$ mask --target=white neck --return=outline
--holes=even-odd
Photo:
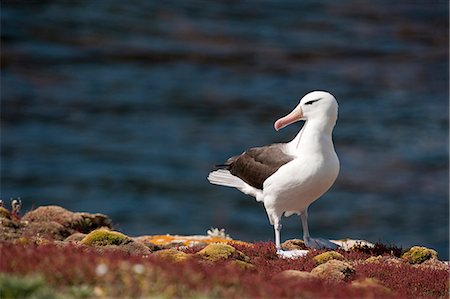
[[[316,119],[307,120],[300,131],[297,135],[289,144],[291,151],[297,153],[302,152],[319,152],[330,151],[330,150],[334,152],[334,148],[332,140],[332,132],[335,124],[335,120],[326,120],[315,118]]]

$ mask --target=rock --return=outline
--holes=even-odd
[[[329,251],[318,255],[313,258],[317,264],[322,264],[330,260],[344,260],[344,256],[341,254],[335,251]]]
[[[437,259],[437,253],[435,250],[424,247],[416,246],[414,246],[404,253],[401,258],[407,260],[409,263],[414,264],[420,264],[430,259]]]
[[[68,223],[72,222],[75,213],[69,211],[61,207],[57,206],[41,206],[36,209],[29,212],[24,215],[22,219],[25,221],[34,222],[45,222],[54,221],[59,223],[63,225],[69,226]]]
[[[321,278],[338,281],[347,278],[355,272],[354,268],[349,264],[345,262],[333,259],[326,262],[326,263],[319,265],[312,270],[311,274]]]
[[[160,246],[159,246],[150,242],[140,241],[138,242],[136,242],[145,246],[152,252],[159,251],[157,250],[167,249]]]
[[[138,255],[147,255],[151,253],[152,253],[151,249],[147,246],[141,243],[135,242],[133,241],[121,246],[120,245],[121,250],[131,254]]]
[[[111,221],[107,216],[100,214],[78,213],[74,213],[58,206],[43,206],[27,213],[20,219],[8,218],[6,212],[0,208],[0,213],[5,213],[4,217],[0,217],[0,239],[6,241],[11,241],[23,237],[31,239],[35,241],[40,241],[44,239],[56,241],[61,241],[73,234],[78,232],[87,233],[96,228],[105,226],[110,227]]]
[[[67,242],[75,242],[81,238],[83,238],[78,242],[84,245],[96,247],[97,251],[103,252],[112,251],[119,251],[134,255],[138,255],[145,256],[152,252],[150,248],[144,244],[137,242],[125,235],[119,232],[110,230],[105,228],[101,228],[93,231],[83,237],[82,233],[75,234],[66,239]]]
[[[283,250],[306,250],[308,249],[304,243],[304,241],[300,239],[290,239],[292,240],[288,240],[282,243],[281,246]]]
[[[131,242],[133,242],[130,238],[120,232],[112,231],[104,228],[100,228],[91,232],[87,235],[81,240],[81,244],[91,246],[95,246],[118,245],[122,245]]]
[[[308,279],[312,279],[316,278],[316,276],[307,271],[291,270],[286,270],[277,274],[276,277],[291,278],[299,279],[301,280]]]
[[[79,213],[75,213],[58,206],[42,206],[25,214],[21,220],[31,222],[48,222],[53,221],[58,223],[68,229],[72,230],[72,233],[77,232],[88,233],[95,229],[102,227],[107,227],[111,228],[112,221],[105,215],[101,214]]]
[[[208,243],[201,241],[193,241],[189,242],[187,246],[192,247],[204,247],[208,245]]]
[[[165,235],[146,235],[134,238],[136,241],[143,242],[150,242],[163,248],[170,248],[184,246],[190,246],[188,247],[197,246],[205,246],[209,244],[215,243],[234,244],[249,245],[249,243],[244,242],[225,238],[201,235],[192,235],[188,236],[184,235],[173,235],[167,234]]]
[[[233,259],[248,262],[250,261],[250,258],[230,245],[224,244],[214,243],[210,244],[197,253],[199,255],[205,260],[211,261],[213,262],[224,259]]]
[[[95,229],[99,228],[104,227],[112,228],[112,220],[107,216],[103,214],[97,213],[93,214],[87,213],[75,213],[75,216],[79,217],[78,220],[71,223],[71,227],[76,230],[83,233],[88,233]]]
[[[119,251],[133,255],[146,256],[150,254],[152,254],[151,253],[150,249],[146,246],[138,242],[132,241],[131,242],[120,245],[108,245],[97,247],[96,248],[97,250],[101,252],[110,251]]]
[[[66,242],[81,242],[86,235],[87,234],[79,233],[75,233],[71,235],[64,240]]]
[[[187,260],[192,257],[191,256],[191,255],[178,250],[171,248],[173,249],[166,249],[157,251],[157,252],[153,255],[161,258],[170,260],[174,262],[182,262]]]
[[[380,281],[374,278],[370,278],[366,277],[366,278],[359,279],[351,282],[351,286],[355,288],[368,289],[375,289],[380,293],[387,295],[391,293],[390,289],[382,285]]]
[[[56,240],[61,241],[71,235],[71,230],[57,222],[53,221],[48,221],[44,222],[31,222],[25,226],[22,232],[22,237],[33,238],[39,238],[51,240]]]

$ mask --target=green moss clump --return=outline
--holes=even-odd
[[[401,258],[406,259],[409,263],[414,264],[420,264],[430,259],[436,259],[437,257],[437,253],[435,250],[424,247],[416,246],[414,246],[404,253]]]
[[[336,260],[330,260],[323,264],[319,265],[313,269],[312,269],[310,273],[315,276],[321,278],[338,281],[347,278],[352,275],[355,271],[354,267],[347,263],[342,261]]]
[[[212,243],[214,244],[210,244],[197,253],[197,254],[202,256],[203,259],[214,262],[219,260],[226,259],[233,259],[242,261],[249,262],[250,258],[230,245],[217,243]]]
[[[101,228],[102,229],[97,229],[93,231],[84,237],[81,241],[82,244],[92,246],[99,246],[116,245],[120,245],[125,243],[131,240],[127,236],[119,232],[111,231],[107,229]]]
[[[329,251],[318,255],[313,258],[316,263],[320,265],[321,264],[325,263],[330,260],[344,260],[344,256],[341,254],[337,252],[333,251]]]

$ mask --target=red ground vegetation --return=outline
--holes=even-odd
[[[448,296],[449,288],[449,273],[448,271],[424,267],[414,267],[404,264],[395,265],[383,263],[363,263],[356,266],[356,272],[358,277],[371,277],[376,278],[385,286],[397,292],[400,297],[419,298],[444,298]]]
[[[316,265],[312,257],[325,251],[312,251],[305,257],[293,260],[280,258],[276,255],[274,244],[268,241],[251,245],[233,244],[234,247],[249,257],[254,268],[244,269],[228,261],[208,263],[195,256],[184,262],[171,262],[151,254],[145,257],[118,252],[99,252],[95,249],[84,246],[70,244],[62,246],[55,243],[40,245],[27,244],[23,245],[7,243],[0,244],[0,272],[19,275],[42,274],[51,287],[58,289],[82,284],[92,286],[92,297],[149,297],[158,295],[164,297],[249,298],[393,298],[447,298],[449,290],[449,270],[414,266],[407,263],[367,263],[362,261],[371,255],[364,252],[351,252],[339,251],[350,262],[354,262],[355,274],[345,281],[332,281],[316,278],[301,280],[277,275],[282,271],[290,269],[310,272]],[[368,277],[376,279],[389,290],[373,286],[362,287],[353,287],[351,281]],[[185,248],[186,253],[197,253],[201,247]]]

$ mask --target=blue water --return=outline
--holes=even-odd
[[[205,177],[213,166],[249,147],[290,140],[300,128],[300,123],[275,133],[272,126],[274,120],[290,111],[309,90],[322,89],[332,92],[340,103],[338,123],[334,133],[335,146],[341,161],[341,173],[333,188],[310,207],[310,227],[312,235],[330,238],[354,238],[393,243],[401,246],[422,245],[437,249],[441,257],[448,259],[448,178],[448,1],[442,1],[162,1],[87,1],[1,1],[1,199],[21,196],[25,211],[40,205],[57,204],[75,211],[101,212],[111,216],[118,229],[130,235],[151,234],[203,234],[211,227],[225,228],[232,237],[245,240],[272,240],[273,232],[261,204],[233,189],[209,185]],[[298,217],[283,218],[282,239],[301,237],[301,226]]]

